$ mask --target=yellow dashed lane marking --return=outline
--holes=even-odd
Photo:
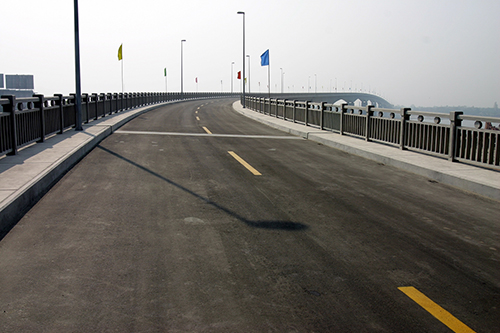
[[[453,331],[457,333],[476,333],[474,331],[451,314],[440,306],[434,302],[414,287],[408,286],[410,287],[399,287],[398,289],[404,293],[410,298],[431,314],[440,321]]]
[[[200,119],[197,115],[196,119],[199,121],[200,121]]]
[[[209,130],[207,130],[209,129],[205,127],[201,127],[207,132],[205,133],[212,134],[214,134]]]
[[[256,175],[261,175],[261,173],[254,168],[244,160],[235,153],[232,151],[228,151],[228,153],[253,174]]]

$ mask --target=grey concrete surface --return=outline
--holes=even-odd
[[[240,101],[236,101],[232,106],[236,111],[246,116],[272,127],[291,134],[301,136],[307,139],[362,157],[405,170],[454,187],[496,200],[500,200],[500,172],[462,163],[453,163],[447,160],[415,152],[400,150],[396,148],[362,140],[345,135],[341,135],[327,131],[321,130],[262,114],[242,107]]]
[[[156,104],[125,111],[104,117],[83,126],[83,131],[77,132],[72,129],[48,139],[44,142],[31,145],[20,150],[18,155],[12,156],[3,156],[0,160],[0,239],[28,210],[35,203],[72,167],[79,161],[101,141],[130,120],[144,113],[157,108],[163,105],[177,102],[170,102],[161,104]]]

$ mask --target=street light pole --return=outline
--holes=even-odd
[[[231,67],[231,95],[233,92],[233,68],[234,62],[232,62]]]
[[[283,68],[280,68],[281,74],[281,93],[283,93]]]
[[[243,92],[242,90],[243,96],[242,100],[243,102],[243,108],[245,108],[245,54],[246,56],[245,51],[245,12],[240,11],[236,13],[238,14],[242,14],[243,16],[243,79],[242,77],[243,83]]]
[[[183,93],[183,42],[185,42],[187,41],[183,39],[182,41],[181,39],[181,98],[182,100],[184,96]]]
[[[81,87],[80,64],[79,36],[78,4],[78,0],[74,0],[74,21],[75,53],[75,77],[76,93],[75,100],[76,114],[75,131],[83,131],[82,124],[81,99]]]
[[[251,93],[250,84],[250,55],[246,55],[246,56],[248,59],[248,91],[249,95]]]

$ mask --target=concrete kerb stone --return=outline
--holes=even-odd
[[[242,108],[239,100],[232,105],[234,110],[250,118],[277,129],[339,150],[413,173],[430,179],[448,185],[492,199],[500,201],[500,173],[482,168],[464,164],[450,162],[439,158],[408,151],[402,151],[396,148],[373,143],[368,143],[357,139],[339,135],[328,131],[315,130],[300,124],[296,124],[280,119],[275,118]],[[464,175],[468,173],[481,174],[477,179],[469,179]],[[421,160],[432,161],[425,165]]]
[[[89,124],[84,124],[84,129],[81,133],[85,133],[91,129],[93,129],[87,139],[75,144],[74,148],[64,154],[38,174],[5,198],[0,204],[0,239],[4,237],[7,233],[42,197],[46,193],[76,164],[82,159],[103,140],[119,128],[129,121],[142,114],[163,106],[169,104],[177,103],[183,101],[172,101],[125,111],[101,118]],[[30,146],[22,151],[29,157],[29,152]],[[50,145],[51,141],[48,140],[44,143]],[[64,140],[71,140],[71,137]]]

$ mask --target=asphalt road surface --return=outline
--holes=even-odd
[[[138,117],[107,138],[57,183],[0,242],[0,332],[414,332],[500,332],[500,204],[414,175],[271,129],[233,112],[230,99],[187,102],[165,106]]]

